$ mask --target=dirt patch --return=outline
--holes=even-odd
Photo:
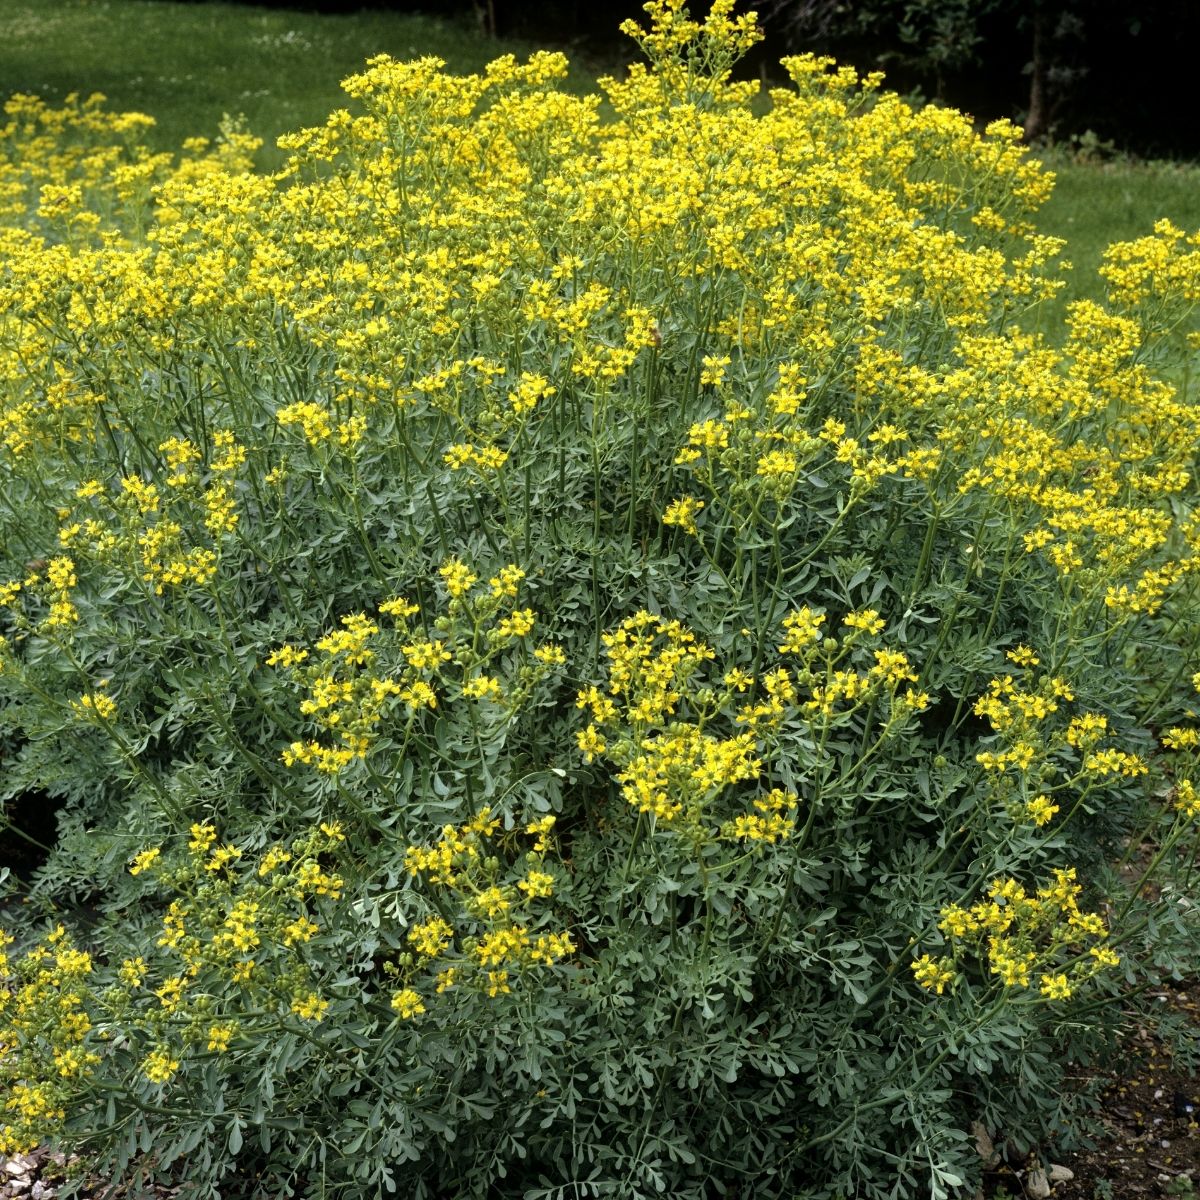
[[[1093,1136],[1095,1148],[1072,1154],[1054,1154],[1052,1159],[1073,1173],[1073,1178],[1055,1184],[1049,1193],[1056,1200],[1141,1200],[1148,1197],[1200,1198],[1200,1082],[1187,1064],[1176,1061],[1168,1044],[1154,1032],[1151,1021],[1139,1020],[1121,1045],[1124,1071],[1104,1084],[1096,1117],[1101,1130]],[[1047,1195],[1040,1180],[1029,1171],[1002,1165],[987,1175],[984,1195],[995,1198]],[[1200,982],[1155,991],[1149,995],[1166,1012],[1179,1015],[1200,1031]]]

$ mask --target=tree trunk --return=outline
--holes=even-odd
[[[474,0],[475,15],[482,33],[487,37],[496,38],[498,34],[495,6],[495,0]]]
[[[1032,16],[1032,51],[1030,89],[1027,115],[1024,127],[1026,142],[1032,142],[1045,134],[1047,118],[1047,102],[1046,89],[1048,66],[1046,15],[1042,0],[1034,0]]]

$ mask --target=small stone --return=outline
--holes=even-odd
[[[12,1179],[8,1185],[12,1196],[19,1196],[31,1190],[31,1181],[26,1177]]]
[[[1053,1185],[1074,1180],[1074,1172],[1070,1168],[1057,1164],[1050,1164],[1048,1172],[1048,1180]]]
[[[1029,1171],[1024,1181],[1025,1194],[1032,1200],[1048,1200],[1051,1194],[1051,1186],[1045,1171],[1040,1168]]]
[[[993,1141],[985,1126],[979,1120],[971,1123],[971,1131],[975,1138],[976,1148],[985,1169],[991,1169],[998,1165],[1000,1158],[995,1149]]]
[[[19,1159],[10,1159],[5,1164],[5,1170],[9,1176],[18,1176],[27,1174],[27,1168]]]
[[[30,1192],[30,1200],[47,1200],[54,1195],[54,1191],[40,1180],[35,1181]]]

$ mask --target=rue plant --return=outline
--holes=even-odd
[[[140,146],[147,118],[13,96],[0,135],[0,798],[11,818],[32,795],[57,805],[57,833],[6,915],[0,991],[0,1151],[56,1143],[115,1181],[184,1181],[196,1196],[271,1197],[946,1196],[979,1180],[972,1121],[1025,1150],[1072,1134],[1084,1104],[1067,1082],[1110,1043],[1124,1006],[1157,978],[1194,967],[1195,907],[1188,905],[1199,815],[1194,372],[1200,241],[1165,223],[1106,256],[1107,303],[1070,304],[1064,337],[1046,338],[1042,303],[1062,288],[1060,243],[1032,226],[1053,182],[1005,121],[977,133],[962,114],[906,102],[823,58],[792,57],[765,107],[732,70],[758,31],[725,0],[695,19],[675,0],[650,0],[647,26],[628,26],[649,60],[591,97],[561,92],[565,60],[548,52],[455,78],[436,60],[373,59],[344,85],[350,107],[280,141],[290,158],[274,175],[254,170],[255,139],[237,126],[163,156]]]

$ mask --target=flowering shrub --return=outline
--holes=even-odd
[[[1030,222],[1053,182],[1003,121],[979,136],[957,112],[914,108],[826,59],[792,58],[763,115],[730,70],[757,32],[723,0],[696,21],[674,0],[652,0],[638,38],[650,61],[589,98],[560,92],[561,55],[499,60],[475,77],[380,57],[344,84],[354,107],[281,141],[292,157],[277,175],[257,174],[248,133],[188,143],[179,161],[138,145],[144,118],[14,96],[0,144],[0,800],[42,793],[59,803],[57,839],[7,920],[0,1000],[0,1149],[54,1140],[122,1178],[184,1177],[204,1196],[634,1196],[947,1194],[978,1179],[972,1120],[1028,1149],[1069,1132],[1080,1108],[1064,1072],[1102,1050],[1129,986],[1188,966],[1196,919],[1184,905],[1197,821],[1195,413],[1190,394],[1200,242],[1165,224],[1106,258],[1109,304],[1075,303],[1058,348],[1040,329],[1041,302],[1059,289],[1059,243]]]

